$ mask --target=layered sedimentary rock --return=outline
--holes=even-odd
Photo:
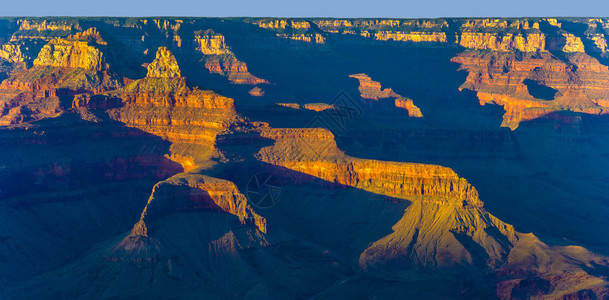
[[[505,34],[498,33],[478,32],[464,32],[460,35],[459,44],[465,48],[480,49],[485,49],[497,51],[511,51],[516,50],[524,52],[535,52],[545,50],[545,46],[546,38],[544,34],[539,32],[531,33],[527,33],[526,36],[519,34],[514,35],[509,33]]]
[[[367,75],[363,73],[350,75],[349,77],[357,79],[359,82],[359,89],[361,97],[365,99],[377,100],[385,98],[393,98],[395,107],[407,110],[410,117],[415,117],[419,118],[423,116],[419,108],[414,104],[413,100],[399,95],[390,88],[381,89],[381,83],[373,80]]]
[[[248,91],[248,92],[251,96],[258,97],[264,96],[265,93],[264,90],[259,87],[255,87]]]
[[[392,228],[393,232],[371,244],[363,250],[359,258],[359,267],[374,277],[390,272],[399,279],[402,273],[408,279],[408,270],[420,268],[445,269],[481,267],[493,270],[498,281],[497,296],[503,299],[512,297],[522,291],[519,283],[532,280],[550,283],[554,288],[538,291],[524,288],[527,292],[554,297],[590,288],[600,295],[606,292],[605,282],[600,278],[587,273],[582,265],[589,261],[600,264],[605,264],[603,257],[595,255],[581,248],[573,253],[574,247],[548,247],[533,235],[515,232],[513,226],[505,223],[488,213],[484,208],[475,188],[449,168],[432,165],[364,160],[345,156],[336,146],[333,135],[325,129],[269,129],[261,131],[261,136],[274,140],[275,144],[261,149],[257,156],[261,161],[297,172],[288,176],[300,185],[312,179],[297,174],[306,174],[333,184],[354,187],[371,192],[409,200],[410,204],[405,210],[403,216]],[[576,288],[570,280],[571,276],[579,278],[580,285]],[[275,176],[287,176],[280,170],[275,172]],[[565,261],[562,256],[570,257]]]
[[[273,30],[277,32],[276,34],[278,37],[292,40],[312,44],[325,44],[326,40],[323,34],[312,27],[309,21],[301,20],[269,19],[263,19],[252,22],[262,28]]]
[[[34,66],[47,66],[67,68],[80,68],[93,71],[103,71],[108,69],[108,65],[100,47],[108,45],[101,37],[96,28],[92,28],[83,32],[72,35],[65,39],[54,39],[44,46],[34,61]]]
[[[325,40],[324,36],[318,33],[309,34],[305,33],[295,34],[297,33],[290,34],[282,33],[278,33],[277,36],[279,37],[301,42],[319,44],[324,44]]]
[[[49,41],[58,36],[63,37],[67,36],[77,31],[83,30],[82,28],[77,20],[55,20],[33,19],[22,19],[17,20],[18,30],[11,36],[11,41],[28,40],[36,40]]]
[[[203,54],[208,55],[218,55],[227,54],[231,52],[227,46],[225,42],[225,38],[223,35],[216,33],[211,30],[207,30],[200,33],[196,36],[196,41],[198,44],[198,48]]]
[[[151,78],[166,78],[181,77],[181,73],[179,67],[175,58],[173,54],[165,47],[160,47],[156,54],[156,59],[151,63],[147,67],[148,72],[146,77]]]
[[[27,51],[22,43],[11,42],[13,43],[5,43],[0,45],[0,58],[4,59],[10,63],[14,63],[25,62],[30,60],[29,53],[28,55]]]
[[[181,72],[172,53],[162,46],[157,52],[156,59],[148,65],[148,73],[147,77],[133,82],[121,89],[99,96],[104,98],[106,102],[117,98],[123,106],[115,108],[109,111],[110,117],[116,120],[184,146],[193,144],[207,146],[191,149],[190,154],[176,153],[174,158],[184,164],[187,169],[192,168],[197,157],[204,157],[210,154],[216,139],[217,134],[229,128],[240,121],[235,112],[233,100],[210,91],[201,90],[188,87],[185,78],[180,76]]]
[[[562,31],[558,34],[549,38],[548,45],[548,50],[552,50],[561,51],[567,53],[576,53],[574,52],[584,53],[585,51],[583,42],[580,38],[570,33]]]
[[[379,31],[374,34],[374,39],[384,41],[389,40],[409,42],[431,42],[444,43],[448,42],[446,32],[413,32],[391,31]]]
[[[609,112],[606,107],[609,96],[609,91],[607,83],[609,79],[609,69],[604,65],[600,64],[598,60],[583,53],[578,53],[567,55],[568,61],[557,60],[549,54],[527,55],[521,58],[511,53],[498,53],[466,52],[456,57],[452,61],[460,63],[462,68],[468,71],[468,76],[465,83],[460,88],[476,91],[481,105],[492,103],[503,106],[505,110],[502,126],[509,127],[513,129],[517,128],[520,122],[531,120],[564,110],[597,115],[605,114]]]
[[[460,205],[482,206],[476,190],[449,168],[432,165],[378,161],[353,158],[344,155],[337,147],[332,134],[327,129],[271,129],[262,131],[261,136],[276,141],[273,146],[263,148],[257,155],[260,160],[319,178],[331,182],[347,186],[351,186],[392,196],[406,197],[410,196],[435,198],[439,201],[459,201]]]
[[[249,73],[246,63],[237,59],[235,55],[225,43],[225,38],[222,34],[216,33],[212,30],[205,30],[207,31],[197,32],[195,38],[197,50],[204,54],[205,67],[211,72],[227,77],[230,82],[237,84],[247,84],[252,85],[269,83],[267,80],[256,77]]]
[[[103,51],[107,44],[94,27],[81,33],[72,35],[64,39],[60,38],[54,39],[44,46],[34,61],[34,67],[13,75],[0,84],[0,97],[1,123],[5,125],[55,116],[67,108],[60,98],[71,97],[79,93],[97,94],[120,87],[123,82],[122,78],[109,70],[109,66]]]
[[[607,21],[602,19],[445,19],[423,20],[328,19],[230,19],[103,18],[75,22],[58,19],[25,21],[4,31],[0,21],[0,76],[10,76],[1,86],[2,124],[15,124],[60,116],[51,120],[2,128],[3,160],[0,164],[0,201],[3,224],[0,234],[0,286],[3,298],[152,298],[156,297],[279,298],[400,297],[423,298],[567,298],[607,298],[606,258],[576,246],[556,247],[548,244],[569,243],[575,234],[551,228],[541,235],[546,244],[532,234],[524,234],[490,214],[487,209],[526,230],[554,226],[556,220],[527,210],[539,202],[526,191],[555,190],[556,203],[577,211],[582,228],[602,232],[589,226],[603,215],[592,210],[603,208],[604,138],[587,135],[588,144],[570,140],[568,158],[594,157],[598,176],[589,174],[587,168],[554,166],[556,150],[544,160],[526,139],[536,139],[535,148],[561,148],[547,145],[543,127],[514,132],[497,127],[500,114],[480,115],[487,111],[476,104],[496,103],[506,108],[503,125],[515,129],[521,122],[545,117],[558,119],[554,126],[573,125],[581,136],[593,121],[576,114],[556,115],[561,111],[603,115],[609,107],[606,60]],[[371,72],[387,58],[376,54],[414,55],[415,66],[397,63],[381,70],[392,81],[390,89],[362,73],[350,75],[359,82],[360,95],[371,108],[347,125],[338,143],[352,156],[344,155],[329,130],[308,128],[274,129],[262,122],[250,122],[237,114],[236,106],[260,121],[287,119],[287,124],[311,124],[311,115],[339,123],[339,104],[305,103],[340,88],[351,89],[355,81],[344,76],[353,72],[355,62]],[[283,198],[271,209],[255,209],[247,203],[245,182],[260,171],[281,178]],[[206,69],[225,76],[233,83],[259,84],[267,82],[251,75],[237,54],[250,50],[275,84],[262,88],[237,86],[209,79]],[[421,73],[420,82],[445,76],[442,94],[409,81]],[[392,112],[407,109],[409,117],[422,117],[420,106],[428,117],[415,122],[399,113],[373,115],[382,102],[388,102]],[[460,52],[453,60],[469,73],[460,90],[474,90],[478,99],[457,89],[463,78],[449,58]],[[236,53],[227,45],[235,36],[244,38]],[[34,41],[50,41],[36,58]],[[576,174],[565,179],[551,168],[563,168]],[[273,103],[290,108],[267,112],[263,106]],[[516,222],[533,215],[538,227]],[[287,44],[293,47],[286,53],[272,47]],[[465,120],[465,128],[443,127]],[[403,90],[415,101],[396,93],[392,88]],[[492,122],[475,123],[478,118],[492,118]],[[116,56],[132,55],[117,64]],[[122,65],[121,77],[112,72]],[[196,89],[192,83],[215,91]],[[285,58],[290,68],[279,67]],[[376,127],[378,118],[388,124]],[[31,66],[24,73],[18,65]],[[354,153],[374,159],[356,158]],[[178,62],[190,65],[181,70]]]

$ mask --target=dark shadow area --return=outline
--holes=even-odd
[[[554,89],[536,81],[528,79],[526,79],[522,82],[527,86],[528,93],[535,98],[539,99],[548,100],[554,100],[559,90]]]
[[[505,128],[490,130],[462,130],[446,128],[402,128],[391,130],[374,129],[354,131],[336,138],[339,147],[351,156],[361,158],[434,164],[450,167],[477,189],[488,211],[507,223],[515,225],[519,232],[533,232],[545,241],[554,244],[578,244],[605,254],[609,241],[603,229],[607,227],[607,217],[609,213],[606,181],[609,176],[609,129],[609,117],[564,112],[551,114],[540,119],[521,123],[515,131]]]
[[[28,128],[4,128],[0,131],[0,198],[7,242],[0,249],[0,282],[10,283],[59,266],[77,257],[88,248],[117,234],[129,230],[138,219],[155,183],[181,171],[182,167],[165,157],[170,144],[158,137],[105,118],[99,123],[83,121],[78,114],[65,113],[58,117],[35,122]],[[103,112],[97,112],[102,118]]]
[[[22,129],[0,130],[0,144],[3,149],[2,161],[3,169],[1,174],[5,177],[0,188],[6,197],[23,192],[25,187],[28,192],[57,191],[73,189],[83,184],[98,183],[131,179],[148,178],[156,180],[163,179],[182,171],[181,166],[165,157],[169,150],[169,142],[158,137],[107,118],[98,123],[82,120],[78,114],[66,113],[58,117],[34,122],[31,130]]]
[[[224,142],[217,146],[229,157],[238,156],[243,159],[240,163],[224,165],[210,171],[213,176],[234,182],[243,194],[248,195],[248,187],[252,178],[260,174],[270,174],[275,186],[279,187],[280,200],[273,206],[266,208],[257,208],[256,212],[267,219],[269,235],[278,230],[337,251],[350,264],[357,264],[358,255],[372,243],[393,232],[392,227],[403,215],[410,201],[381,195],[322,179],[283,167],[258,161],[252,155],[273,141],[253,135],[248,139],[237,139],[230,143]]]
[[[257,212],[267,219],[270,233],[278,229],[336,251],[352,264],[356,263],[360,253],[372,243],[392,233],[392,226],[398,222],[409,204],[407,200],[376,194],[356,188],[320,179],[316,177],[279,166],[263,163],[254,163],[247,166],[240,164],[224,171],[222,177],[237,183],[241,191],[247,192],[247,184],[252,176],[262,173],[268,173],[281,182],[281,200],[273,206],[266,209],[258,209]]]

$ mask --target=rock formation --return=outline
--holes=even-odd
[[[607,157],[606,115],[609,111],[608,20],[600,18],[480,18],[413,20],[398,19],[178,18],[13,18],[0,20],[0,243],[0,290],[2,299],[179,298],[387,298],[602,298],[609,296],[605,206]],[[247,200],[267,191],[252,190],[250,182],[262,174],[274,179],[282,199],[263,209]],[[360,69],[379,76],[380,83],[364,73],[348,75]],[[246,63],[269,80],[250,75]],[[355,102],[345,94],[360,92]],[[344,113],[343,105],[359,113]]]
[[[181,174],[156,184],[138,223],[134,227],[130,236],[125,239],[131,239],[135,236],[150,237],[151,225],[165,215],[177,212],[205,210],[221,213],[228,213],[237,216],[242,224],[254,226],[262,232],[266,233],[266,220],[254,212],[252,208],[248,205],[246,197],[238,191],[237,187],[232,182],[194,174]]]
[[[40,119],[58,115],[65,109],[70,108],[60,102],[62,97],[70,97],[80,93],[96,94],[119,87],[123,82],[122,78],[111,71],[102,50],[107,44],[94,27],[81,33],[72,35],[64,39],[58,38],[52,40],[44,46],[34,61],[34,67],[13,75],[0,84],[0,123],[5,125]]]
[[[201,90],[188,87],[185,78],[180,76],[181,72],[173,54],[163,47],[159,47],[155,60],[148,65],[148,73],[147,77],[133,82],[123,88],[102,95],[108,102],[118,98],[123,105],[109,111],[110,117],[118,121],[169,140],[174,143],[174,147],[182,149],[176,152],[173,157],[184,165],[185,169],[190,169],[196,166],[198,161],[207,159],[213,149],[217,134],[230,128],[239,122],[239,117],[235,114],[233,100],[210,91]],[[187,146],[194,144],[204,146],[195,148]]]
[[[520,122],[548,116],[552,113],[565,110],[598,115],[608,113],[606,100],[609,93],[604,83],[609,77],[609,69],[593,58],[585,54],[573,54],[569,56],[567,62],[555,59],[550,54],[526,55],[518,60],[514,54],[508,54],[469,52],[458,56],[452,61],[460,63],[463,69],[468,70],[469,75],[466,81],[460,88],[477,91],[480,104],[493,103],[503,106],[505,110],[502,126],[509,127],[515,130]]]
[[[279,19],[274,19],[270,20],[264,19],[254,21],[254,23],[262,28],[273,30],[277,32],[276,34],[278,37],[300,42],[311,44],[325,44],[326,38],[318,31],[314,29],[308,21],[302,21]]]
[[[247,84],[252,85],[269,83],[267,80],[259,78],[250,74],[245,63],[237,59],[235,55],[225,43],[225,38],[222,34],[216,33],[212,30],[205,30],[207,31],[197,32],[195,37],[197,49],[204,54],[205,67],[212,73],[219,74],[228,78],[231,83],[240,84]]]
[[[396,93],[390,88],[381,89],[381,85],[380,82],[374,81],[367,75],[363,73],[350,75],[349,77],[357,79],[359,82],[359,90],[362,98],[366,99],[377,100],[384,98],[394,98],[394,105],[399,108],[407,110],[410,117],[414,117],[419,118],[423,116],[419,108],[413,104],[413,100],[402,96]]]
[[[80,68],[93,71],[103,71],[108,69],[108,65],[104,56],[100,48],[108,44],[102,38],[96,28],[91,28],[83,32],[72,35],[65,39],[54,39],[44,46],[34,61],[34,66],[47,66],[69,68]]]
[[[333,135],[324,129],[271,129],[262,131],[262,136],[275,140],[274,145],[261,149],[257,156],[262,161],[336,184],[348,186],[410,201],[402,217],[392,228],[393,232],[369,245],[359,256],[359,267],[373,276],[384,276],[389,269],[398,278],[413,268],[450,269],[477,266],[497,271],[497,297],[507,299],[520,292],[519,283],[534,280],[550,283],[554,288],[542,291],[526,291],[552,297],[561,296],[575,291],[569,278],[577,277],[582,287],[596,289],[595,293],[604,294],[606,287],[602,279],[588,273],[582,263],[605,264],[605,258],[576,247],[548,247],[533,235],[515,232],[513,226],[505,223],[488,213],[484,208],[475,188],[448,168],[432,165],[400,163],[358,159],[345,156],[336,146]],[[292,179],[301,184],[312,179],[292,174]],[[279,170],[275,176],[287,176]]]
[[[537,31],[532,33],[527,33],[526,36],[519,34],[514,35],[509,33],[506,34],[482,32],[463,32],[460,37],[459,42],[460,45],[466,48],[477,49],[486,49],[496,51],[510,51],[517,50],[523,52],[534,52],[546,50],[545,49],[546,36],[542,33]]]
[[[166,78],[181,77],[181,73],[176,60],[173,54],[165,47],[160,47],[156,53],[156,59],[151,63],[147,67],[148,72],[146,78]]]

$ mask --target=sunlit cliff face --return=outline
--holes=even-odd
[[[609,110],[609,54],[607,48],[609,21],[602,19],[435,19],[431,20],[239,18],[221,19],[171,18],[19,18],[0,21],[0,234],[0,299],[59,298],[348,298],[398,298],[603,299],[609,296],[607,220],[607,114]]]

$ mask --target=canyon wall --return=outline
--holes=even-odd
[[[522,233],[493,215],[503,216],[503,210],[488,212],[470,178],[459,171],[459,149],[486,170],[497,165],[508,174],[495,180],[528,175],[536,189],[578,189],[580,182],[603,179],[583,177],[573,181],[574,187],[558,187],[548,172],[533,173],[531,158],[524,158],[518,134],[521,123],[545,118],[583,125],[582,115],[605,116],[609,111],[607,44],[608,22],[603,19],[435,19],[431,20],[234,18],[230,19],[162,18],[128,18],[7,20],[6,37],[0,37],[0,132],[4,148],[0,170],[0,201],[9,222],[0,239],[18,246],[0,249],[0,258],[13,256],[18,247],[33,249],[0,271],[0,289],[12,298],[45,297],[65,298],[126,297],[192,295],[292,298],[322,296],[359,280],[370,290],[389,285],[410,287],[413,278],[427,284],[449,283],[447,290],[434,295],[442,299],[463,291],[464,298],[492,294],[499,298],[607,296],[606,258],[578,246],[550,246],[531,233]],[[250,176],[266,172],[282,179],[287,197],[266,210],[248,203]],[[363,112],[350,123],[344,123],[340,101],[317,97],[335,94],[336,89],[360,94],[348,103]],[[442,91],[431,91],[408,81],[420,75],[420,82],[446,77]],[[422,157],[393,156],[385,147],[398,144]],[[65,222],[46,215],[40,225],[32,211],[44,212],[47,207],[51,214],[64,211]],[[503,120],[498,116],[479,106],[493,104],[504,107]],[[30,264],[18,274],[25,282],[10,281],[10,269]],[[102,231],[107,210],[120,225]],[[603,186],[577,193],[602,199]],[[44,251],[44,243],[52,243],[52,251],[36,260],[27,257]],[[419,54],[408,64],[393,63],[401,56]],[[320,118],[335,125],[332,129],[314,128]],[[50,238],[36,241],[41,226],[51,232]],[[356,147],[367,150],[368,159],[353,157]],[[495,118],[498,122],[481,126],[472,119]],[[69,241],[81,241],[80,246],[60,254]],[[426,161],[432,156],[443,158],[450,167]],[[557,245],[573,242],[557,236],[547,239]],[[383,114],[372,116],[383,102],[390,104]],[[580,151],[584,152],[603,142],[599,137]],[[424,70],[430,60],[442,69]],[[78,226],[78,236],[63,232]],[[446,125],[463,121],[456,129]]]

